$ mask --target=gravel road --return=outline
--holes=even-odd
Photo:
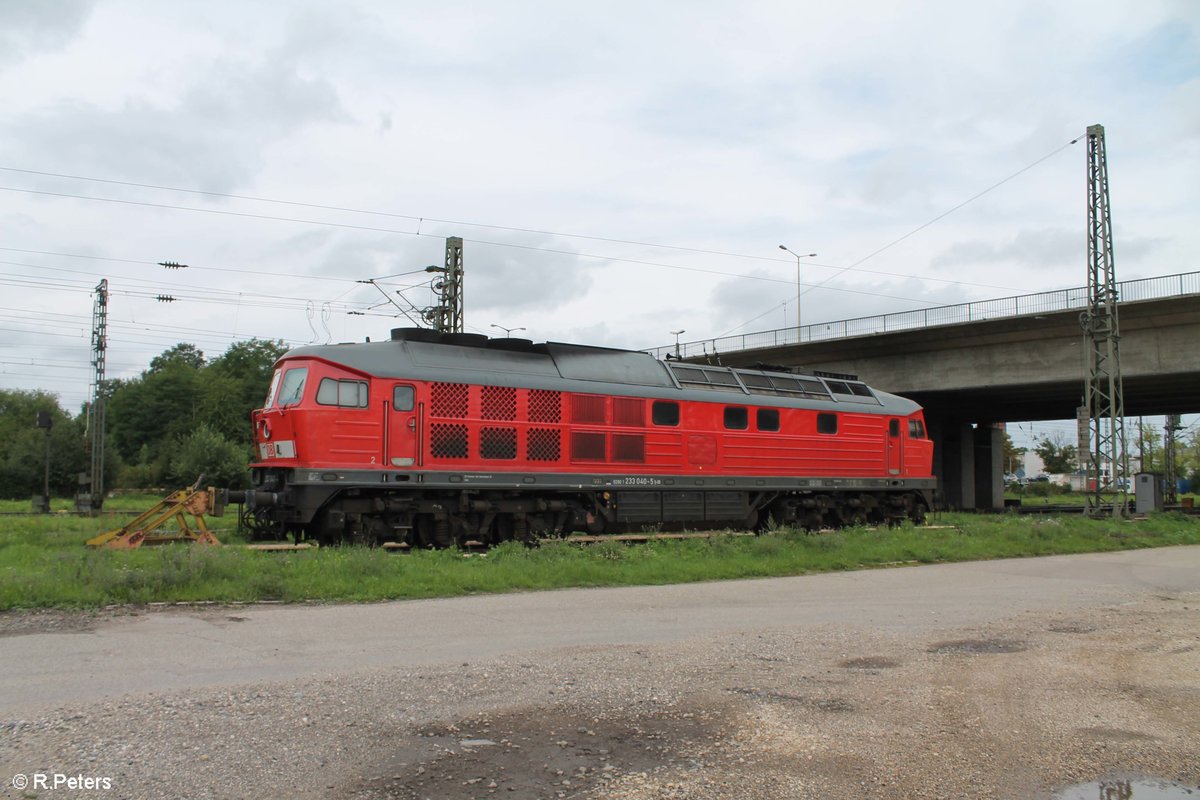
[[[1114,776],[1148,775],[1200,787],[1200,546],[1082,556],[1000,561],[682,586],[568,591],[352,606],[227,606],[0,615],[0,791],[14,798],[618,798],[1048,798],[1059,787]],[[41,774],[50,787],[14,788],[14,780]],[[55,776],[81,784],[90,778],[95,788],[52,787]]]

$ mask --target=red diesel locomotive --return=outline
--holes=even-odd
[[[843,377],[665,362],[642,352],[397,328],[390,341],[299,347],[279,358],[265,406],[253,414],[257,460],[252,466],[254,490],[244,493],[247,520],[259,535],[321,541],[404,542],[412,546],[446,546],[471,540],[491,543],[581,532],[616,532],[664,526],[757,528],[770,521],[812,529],[923,518],[932,501],[932,443],[926,436],[922,411],[915,403]]]

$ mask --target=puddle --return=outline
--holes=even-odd
[[[1200,798],[1200,789],[1165,780],[1149,778],[1138,779],[1109,779],[1068,787],[1053,796],[1054,800],[1179,800]]]
[[[380,800],[415,800],[422,798],[453,800],[500,797],[528,800],[556,800],[564,797],[609,796],[608,785],[628,775],[648,775],[658,770],[696,772],[704,766],[693,754],[724,738],[727,721],[720,707],[708,707],[685,713],[661,709],[607,719],[565,709],[537,708],[475,716],[452,723],[441,722],[382,739],[387,755],[336,796]]]
[[[867,656],[842,660],[837,666],[848,669],[860,669],[865,670],[895,668],[900,666],[900,662],[892,658],[880,656]]]
[[[935,654],[952,653],[985,654],[992,654],[1021,652],[1027,649],[1026,643],[1020,641],[1005,639],[965,639],[939,642],[929,646],[927,652]]]
[[[826,698],[813,698],[753,688],[729,688],[729,692],[753,697],[771,702],[791,703],[826,712],[843,713],[853,712],[856,706],[850,701],[842,697]]]

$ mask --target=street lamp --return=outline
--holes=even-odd
[[[676,359],[681,359],[681,353],[679,336],[687,331],[682,329],[677,331],[671,331],[669,332],[675,336],[675,353]]]
[[[815,257],[818,253],[798,254],[788,248],[788,247],[780,243],[779,249],[786,251],[795,257],[797,262],[796,272],[797,302],[796,315],[797,343],[800,343],[801,329],[801,317],[800,313],[801,293],[801,272],[800,259],[806,257]]]
[[[511,328],[500,325],[493,323],[491,327],[499,329],[505,331],[506,338],[511,338],[512,331],[523,331],[528,330],[524,327],[515,327]]]

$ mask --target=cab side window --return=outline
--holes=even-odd
[[[365,408],[368,404],[368,394],[367,385],[365,381],[338,380],[331,378],[323,378],[319,385],[316,398],[316,402],[321,405]]]

